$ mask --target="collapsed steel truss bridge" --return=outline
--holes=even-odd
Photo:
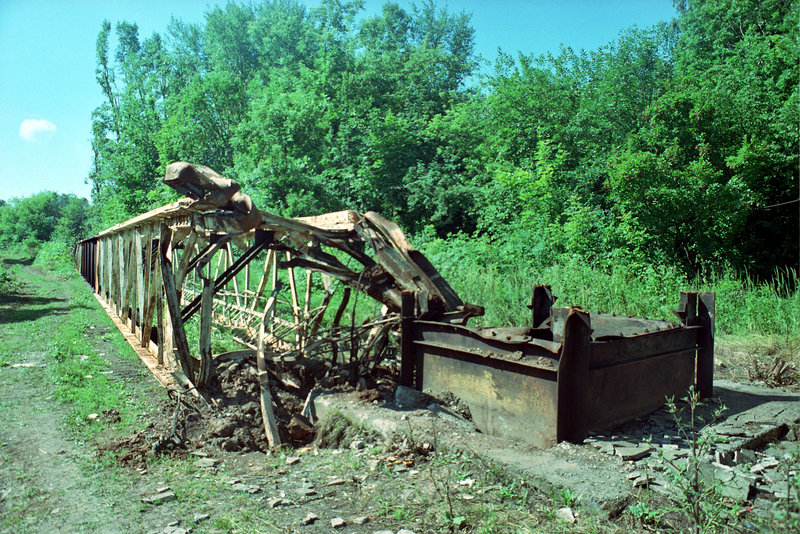
[[[464,303],[427,259],[412,247],[398,226],[377,214],[346,211],[293,219],[277,216],[257,209],[236,183],[203,166],[180,162],[168,166],[164,182],[187,197],[119,224],[79,243],[76,252],[77,265],[101,304],[161,384],[202,396],[219,359],[256,354],[263,424],[270,446],[280,444],[270,388],[271,364],[292,365],[311,358],[344,368],[353,382],[383,360],[400,360],[399,384],[435,392],[450,391],[468,403],[477,427],[486,432],[516,437],[538,446],[549,446],[560,440],[582,440],[588,429],[607,427],[660,407],[666,395],[681,395],[694,382],[705,397],[711,394],[713,375],[714,294],[683,293],[678,307],[679,323],[591,314],[575,307],[553,308],[549,287],[536,286],[531,305],[532,325],[525,328],[468,328],[467,319],[484,313],[481,307]],[[240,345],[240,350],[213,350],[221,331]],[[356,314],[359,293],[370,297],[366,301]]]

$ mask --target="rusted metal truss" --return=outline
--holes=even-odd
[[[582,440],[587,430],[611,425],[659,407],[667,394],[682,394],[696,377],[702,393],[710,395],[713,360],[713,294],[682,294],[680,324],[589,314],[576,308],[553,308],[549,288],[537,286],[531,307],[533,327],[518,329],[468,329],[467,320],[484,312],[481,307],[464,303],[424,256],[412,247],[398,226],[375,213],[341,212],[291,219],[260,211],[235,183],[207,167],[181,162],[168,166],[164,182],[187,197],[117,225],[79,243],[75,256],[81,272],[106,310],[151,371],[165,385],[178,385],[201,397],[218,360],[255,355],[261,392],[261,409],[268,440],[272,446],[279,444],[269,382],[274,364],[293,365],[305,359],[322,359],[332,367],[344,366],[353,382],[384,358],[392,336],[400,332],[400,383],[422,389],[453,392],[469,404],[476,424],[486,432],[516,437],[546,447],[561,439]],[[215,351],[212,341],[223,330],[242,347],[239,351]],[[361,293],[370,297],[357,315],[356,304]]]
[[[398,226],[375,213],[344,211],[313,217],[289,219],[258,210],[237,184],[207,167],[180,162],[169,165],[164,182],[188,197],[115,226],[79,243],[76,260],[85,279],[143,359],[165,385],[174,381],[191,390],[203,389],[213,371],[212,328],[228,330],[245,349],[256,352],[264,397],[262,405],[265,420],[270,419],[267,359],[286,361],[329,354],[333,362],[344,361],[355,378],[384,354],[392,327],[398,324],[402,291],[414,292],[421,315],[460,323],[483,311],[478,307],[465,305],[422,254],[413,249]],[[355,289],[382,304],[376,316],[355,323]],[[189,346],[186,324],[197,315],[197,351]],[[354,310],[344,317],[349,305]]]

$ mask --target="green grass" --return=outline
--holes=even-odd
[[[54,396],[66,406],[64,421],[75,434],[87,440],[109,426],[101,417],[90,419],[89,414],[101,414],[105,410],[118,410],[121,419],[116,427],[123,429],[133,426],[140,420],[145,407],[136,401],[130,392],[139,388],[140,384],[131,384],[114,376],[109,361],[98,352],[97,343],[108,339],[98,334],[102,328],[113,329],[113,324],[91,295],[90,290],[74,271],[57,270],[56,274],[48,270],[37,275],[35,270],[27,271],[6,265],[6,270],[15,280],[15,288],[27,284],[24,292],[9,307],[9,322],[4,324],[0,361],[7,363],[23,363],[24,355],[34,352],[44,356],[43,368],[26,369],[29,379],[47,378],[54,386]],[[113,344],[114,357],[135,361],[137,356],[121,337],[114,336],[118,341]],[[17,262],[30,262],[24,257],[4,253],[3,257]],[[56,265],[67,260],[61,259]]]
[[[558,299],[556,306],[576,305],[593,312],[659,319],[676,320],[670,310],[677,309],[680,291],[716,291],[716,334],[737,336],[758,335],[780,336],[791,339],[800,338],[800,278],[794,270],[777,272],[770,282],[759,282],[746,275],[729,272],[716,273],[706,277],[691,279],[674,267],[663,265],[616,265],[610,268],[599,268],[577,257],[562,257],[559,263],[544,265],[529,264],[525,258],[506,256],[501,246],[483,239],[474,239],[464,236],[454,236],[447,239],[432,239],[421,244],[420,248],[465,301],[485,306],[487,314],[471,323],[483,326],[522,326],[530,323],[530,312],[525,306],[530,303],[532,287],[536,284],[549,284]]]

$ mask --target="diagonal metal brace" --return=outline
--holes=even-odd
[[[220,291],[229,282],[253,259],[262,251],[268,247],[272,241],[272,233],[260,230],[256,230],[255,242],[234,262],[222,273],[214,280],[214,294]],[[202,294],[196,296],[193,300],[182,309],[181,316],[183,321],[185,322],[201,309]]]

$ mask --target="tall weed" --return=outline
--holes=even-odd
[[[33,264],[50,272],[64,274],[68,273],[72,274],[75,270],[72,247],[66,242],[58,240],[54,240],[43,243],[36,254]]]
[[[771,283],[758,282],[747,276],[740,276],[733,272],[719,273],[703,279],[691,279],[675,266],[622,261],[605,267],[595,265],[581,257],[561,254],[551,263],[538,262],[542,252],[527,253],[512,245],[482,237],[474,238],[460,233],[445,239],[419,236],[414,241],[465,301],[485,306],[487,313],[472,324],[484,326],[522,326],[530,323],[530,313],[525,306],[530,303],[531,289],[536,284],[550,284],[558,300],[557,305],[576,305],[591,311],[657,319],[676,320],[670,310],[677,309],[680,291],[716,291],[716,328],[719,333],[734,335],[779,335],[793,338],[800,337],[800,282],[796,271],[778,272]]]

